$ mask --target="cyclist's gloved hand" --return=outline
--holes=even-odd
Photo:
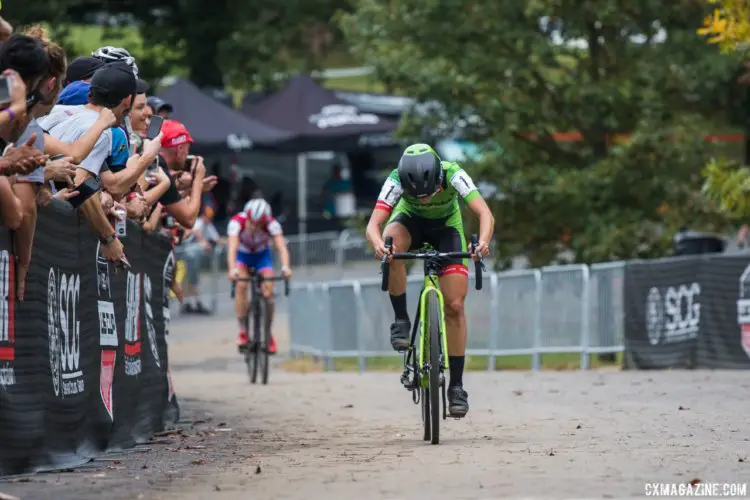
[[[489,255],[489,245],[485,242],[480,240],[477,244],[472,250],[472,253],[476,259],[479,255],[485,257]]]

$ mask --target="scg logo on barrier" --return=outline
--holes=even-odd
[[[84,391],[83,372],[80,367],[80,322],[77,318],[77,311],[80,295],[80,275],[61,273],[57,277],[54,268],[50,268],[48,276],[48,293],[47,297],[48,321],[49,353],[53,387],[56,396],[62,395],[67,396],[78,394]]]
[[[658,287],[652,287],[649,291],[646,301],[646,326],[649,342],[653,345],[682,341],[696,338],[699,330],[700,320],[700,297],[701,289],[700,284],[694,282],[688,285],[668,286],[662,301],[662,295]]]

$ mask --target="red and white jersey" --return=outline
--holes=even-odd
[[[238,251],[249,253],[255,253],[260,252],[269,248],[273,237],[282,234],[282,230],[281,226],[276,219],[269,215],[264,215],[252,231],[248,231],[248,217],[245,212],[241,212],[232,217],[228,225],[227,232],[227,236],[239,236],[239,244]]]

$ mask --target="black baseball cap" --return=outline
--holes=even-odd
[[[97,70],[105,65],[105,63],[97,58],[85,56],[87,57],[80,57],[73,60],[68,66],[66,76],[66,83],[85,80],[91,78],[96,71]]]
[[[139,94],[144,94],[148,92],[150,88],[150,86],[145,80],[138,78],[136,84],[136,93]]]
[[[148,105],[152,108],[155,113],[157,113],[162,110],[166,110],[168,112],[173,112],[173,106],[162,99],[156,96],[150,96],[147,100]]]
[[[108,64],[97,70],[94,74],[90,85],[91,91],[96,93],[113,103],[118,102],[136,93],[137,87],[137,80],[132,70],[126,63],[116,63]]]

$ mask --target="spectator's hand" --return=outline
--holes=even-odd
[[[3,75],[9,79],[11,84],[11,96],[10,107],[16,110],[26,110],[26,102],[27,88],[23,80],[17,72],[8,68],[7,70],[3,71]]]
[[[117,124],[117,119],[111,109],[107,108],[102,108],[99,114],[98,120],[100,124],[104,125],[107,128],[111,128]]]
[[[13,166],[3,173],[9,175],[17,174],[24,175],[32,172],[41,165],[47,162],[48,156],[43,154],[40,150],[33,146],[36,139],[36,133],[32,133],[26,141],[18,147],[10,146],[7,149],[4,158]]]
[[[181,191],[189,189],[192,184],[193,180],[192,175],[188,172],[185,171],[176,173],[175,181],[175,185],[178,190]]]
[[[195,168],[192,170],[194,179],[205,179],[206,173],[206,168],[204,162],[204,158],[201,156],[196,156],[195,161]]]
[[[51,201],[53,197],[51,190],[48,185],[42,185],[37,192],[36,201],[37,206],[44,207],[48,205]]]
[[[70,187],[74,187],[75,165],[71,162],[73,157],[65,157],[59,159],[47,162],[44,169],[44,180],[46,184],[48,181],[64,182]]]
[[[165,171],[161,168],[158,168],[153,171],[147,174],[146,178],[147,182],[151,185],[157,185],[165,182],[169,183],[169,177]]]
[[[107,192],[100,192],[100,201],[103,212],[108,215],[111,213],[114,208],[114,201],[111,195]]]
[[[53,196],[56,198],[63,201],[68,201],[74,197],[80,194],[78,191],[69,188],[65,188],[59,191]]]
[[[122,221],[127,220],[127,210],[125,206],[115,201],[112,208],[111,215],[118,220]]]
[[[150,155],[155,157],[160,153],[161,147],[161,140],[164,135],[160,132],[153,140],[144,139],[143,148],[143,155],[146,156]]]
[[[149,208],[144,196],[136,194],[132,194],[127,197],[125,205],[127,216],[130,219],[140,220],[147,214]]]
[[[203,193],[207,193],[211,191],[216,185],[218,182],[218,177],[216,176],[209,176],[204,178],[203,189]]]
[[[120,262],[124,255],[124,248],[122,242],[116,237],[113,241],[106,245],[102,245],[101,248],[103,256],[109,261],[114,263]]]

